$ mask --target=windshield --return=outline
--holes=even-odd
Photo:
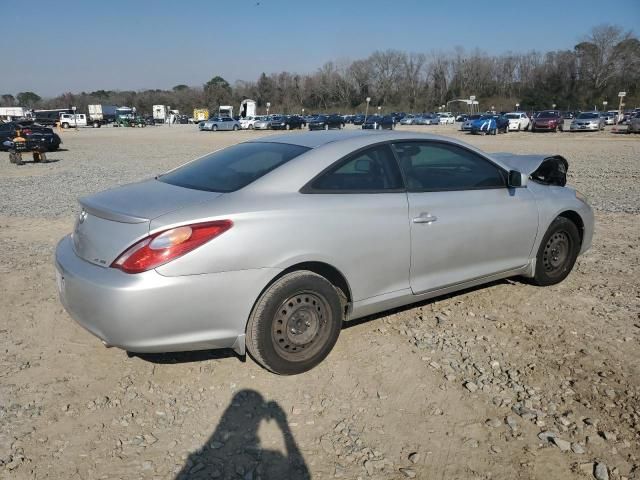
[[[469,115],[468,120],[475,120],[481,118],[481,116],[477,114],[475,114],[470,116]]]
[[[213,192],[231,192],[242,188],[290,160],[306,152],[309,148],[290,144],[259,142],[250,142],[236,145],[216,152],[194,161],[158,177],[159,181],[180,187]]]
[[[506,114],[505,117],[509,119],[519,119],[520,117],[520,115],[516,114]]]
[[[556,112],[552,111],[542,111],[544,112],[540,112],[537,116],[537,118],[553,118],[557,117],[557,116]]]
[[[598,118],[598,114],[596,113],[582,113],[576,118],[581,119],[594,119]]]

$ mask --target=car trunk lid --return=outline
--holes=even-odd
[[[148,235],[151,220],[159,216],[199,203],[216,198],[221,193],[199,191],[176,186],[154,180],[150,180],[119,187],[79,199],[82,210],[77,218],[73,234],[74,249],[77,255],[87,261],[107,268],[124,251],[133,244]]]

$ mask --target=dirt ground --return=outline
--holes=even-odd
[[[210,479],[331,478],[360,479],[640,479],[640,136],[599,133],[512,133],[492,137],[464,136],[465,140],[489,152],[558,153],[569,158],[571,183],[589,197],[597,213],[593,248],[579,260],[569,279],[556,286],[541,289],[518,279],[502,281],[345,325],[334,351],[317,369],[295,377],[278,377],[229,351],[133,356],[116,349],[108,349],[70,319],[57,299],[52,253],[57,241],[72,229],[77,196],[153,175],[212,150],[271,132],[198,132],[195,126],[166,126],[141,129],[102,128],[63,132],[64,150],[50,154],[51,164],[10,165],[5,152],[0,157],[0,478],[12,479]],[[419,128],[462,138],[453,126]]]

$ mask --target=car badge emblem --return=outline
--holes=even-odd
[[[78,217],[78,219],[79,223],[82,224],[85,220],[87,217],[87,213],[83,208]]]

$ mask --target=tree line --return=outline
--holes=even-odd
[[[493,106],[498,110],[513,110],[518,103],[521,109],[534,110],[551,108],[555,104],[559,109],[570,110],[602,108],[602,101],[608,101],[608,109],[618,108],[618,92],[627,91],[626,108],[640,107],[640,41],[636,35],[617,26],[601,25],[594,28],[571,50],[490,55],[479,50],[467,51],[458,46],[453,52],[409,53],[393,50],[376,51],[366,58],[353,61],[329,61],[313,73],[301,74],[288,72],[262,73],[256,81],[237,81],[232,85],[219,75],[201,86],[176,85],[169,90],[119,91],[100,90],[76,94],[66,93],[55,98],[45,99],[33,92],[1,95],[2,106],[18,105],[33,108],[62,108],[73,105],[82,112],[87,110],[87,105],[96,103],[132,106],[141,112],[150,113],[154,104],[168,105],[188,114],[195,108],[217,109],[221,105],[238,105],[245,97],[256,100],[261,113],[270,101],[271,112],[292,113],[332,112],[351,113],[364,111],[367,97],[371,99],[370,108],[382,107],[386,111],[437,111],[443,104],[446,110],[463,111],[468,107],[455,101],[475,95],[483,111]]]

